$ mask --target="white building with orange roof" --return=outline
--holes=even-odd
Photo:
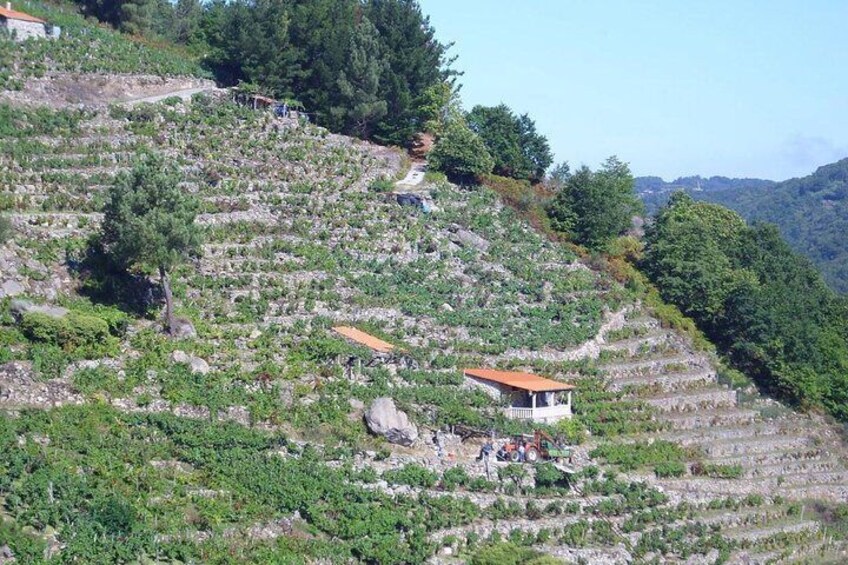
[[[505,402],[507,405],[504,410],[506,417],[518,420],[527,420],[543,423],[553,423],[559,420],[572,417],[572,392],[575,386],[525,372],[505,371],[481,368],[464,369],[465,380],[470,384],[481,389],[492,397]]]

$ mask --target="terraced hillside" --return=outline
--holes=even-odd
[[[844,441],[826,423],[721,383],[715,360],[667,328],[620,285],[581,264],[573,253],[542,238],[485,189],[463,189],[437,180],[416,188],[433,200],[432,213],[401,206],[386,191],[405,166],[401,154],[203,96],[192,101],[94,111],[3,110],[15,126],[1,130],[0,202],[15,226],[13,239],[0,246],[2,309],[0,344],[0,446],[10,456],[0,463],[0,538],[20,563],[46,558],[87,561],[282,562],[292,561],[463,562],[491,540],[507,539],[569,562],[842,562],[847,549],[838,529],[827,525],[847,495]],[[107,186],[145,148],[162,153],[183,172],[183,188],[201,199],[204,255],[174,275],[178,314],[194,326],[185,338],[170,339],[160,334],[158,291],[138,279],[124,287],[106,286],[89,269],[86,238],[96,231]],[[483,440],[450,434],[467,427],[507,434],[531,429],[504,419],[496,401],[463,385],[460,368],[482,365],[529,369],[576,383],[576,420],[590,432],[575,457],[579,472],[569,479],[554,467],[494,463],[488,477],[476,456]],[[13,296],[109,321],[109,334],[97,350],[63,349],[20,328],[11,314]],[[390,396],[417,424],[421,438],[411,447],[394,446],[366,433],[363,410],[380,396]],[[331,325],[354,325],[407,348],[401,363],[390,363],[333,335]],[[446,434],[442,457],[431,438],[437,428]],[[361,358],[365,367],[349,376],[349,358]],[[118,297],[132,315],[102,302]],[[553,430],[583,437],[574,425]]]

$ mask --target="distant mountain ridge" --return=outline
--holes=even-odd
[[[839,292],[848,293],[848,196],[848,158],[820,167],[811,175],[779,182],[757,179],[731,179],[724,177],[683,177],[667,183],[658,177],[642,177],[635,179],[636,190],[645,203],[649,212],[653,212],[665,203],[671,194],[677,190],[683,190],[697,199],[718,203],[739,212],[747,221],[764,221],[776,224],[785,238],[795,250],[805,255],[820,269],[829,285]]]
[[[681,177],[669,182],[657,176],[636,177],[635,182],[635,190],[645,203],[651,214],[665,204],[671,194],[677,191],[682,190],[695,196],[699,194],[741,190],[767,188],[775,186],[777,182],[769,180],[752,178],[731,178],[722,176],[702,177],[698,175]]]

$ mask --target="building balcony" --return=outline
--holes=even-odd
[[[532,407],[509,407],[505,408],[505,414],[508,418],[518,420],[528,420],[541,423],[552,423],[564,419],[572,417],[571,407],[567,404],[557,405],[558,406],[530,408]]]

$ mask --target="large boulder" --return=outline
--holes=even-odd
[[[391,443],[407,446],[411,446],[418,439],[418,428],[410,422],[406,413],[397,409],[392,399],[387,397],[381,397],[374,400],[365,415],[366,424],[371,432],[384,437]]]

